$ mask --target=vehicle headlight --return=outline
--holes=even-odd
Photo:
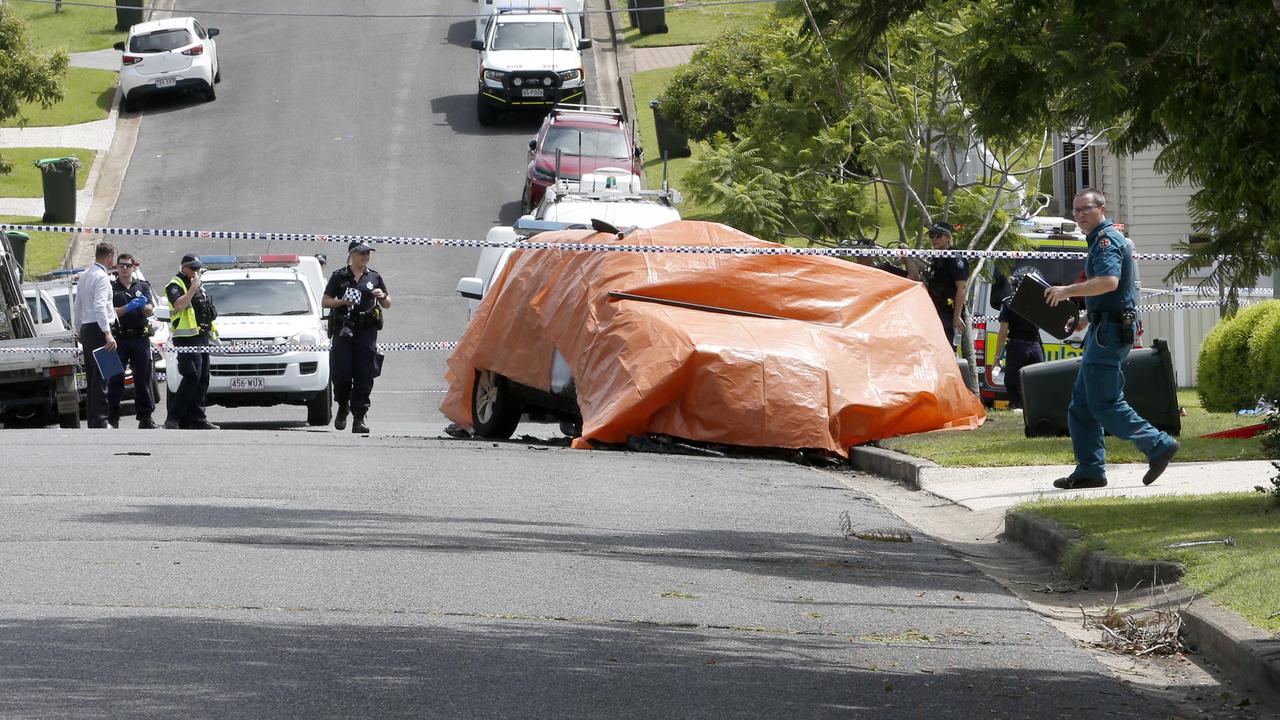
[[[562,82],[571,82],[577,80],[581,80],[583,77],[583,72],[580,68],[566,71],[562,71],[558,73]]]
[[[554,174],[549,170],[543,168],[537,165],[533,166],[532,174],[535,179],[543,181],[553,181],[555,178]]]
[[[503,71],[485,69],[483,72],[483,79],[501,83],[504,79],[507,73]]]
[[[320,344],[320,338],[318,333],[313,331],[303,331],[287,338],[290,344],[307,345],[315,346]]]

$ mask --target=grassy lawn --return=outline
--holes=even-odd
[[[942,431],[887,439],[880,443],[882,447],[931,460],[945,466],[962,467],[1074,464],[1069,438],[1025,438],[1022,414],[999,410],[989,410],[986,424],[974,431]],[[1179,389],[1178,402],[1188,413],[1182,420],[1180,462],[1223,460],[1251,460],[1266,459],[1258,439],[1201,439],[1200,435],[1262,422],[1260,417],[1205,412],[1194,389]],[[1106,437],[1107,462],[1145,462],[1145,458],[1129,442]]]
[[[113,9],[115,0],[77,0],[77,5],[65,5],[57,12],[52,4],[28,2],[21,0],[10,0],[7,5],[26,22],[30,39],[36,47],[46,50],[64,49],[67,53],[105,49],[126,38],[127,33],[115,31],[116,13]],[[88,7],[84,5],[105,6],[102,8]]]
[[[4,148],[0,153],[14,167],[9,175],[0,175],[0,197],[11,198],[43,197],[42,171],[34,166],[35,161],[45,158],[75,156],[80,159],[81,166],[77,173],[76,182],[78,191],[84,188],[95,156],[95,151],[90,149],[70,148]]]
[[[26,120],[25,125],[31,127],[50,127],[76,124],[105,119],[108,115],[114,98],[118,72],[71,67],[62,85],[64,99],[47,109],[37,104],[23,103],[19,105],[19,115],[0,122],[0,127],[19,127],[22,118]]]
[[[47,232],[27,232],[29,239],[26,250],[26,269],[24,279],[30,280],[41,274],[61,267],[70,238],[70,234]],[[0,223],[23,224],[40,224],[41,218],[0,216]]]
[[[1139,499],[1107,498],[1089,500],[1036,502],[1021,508],[1046,515],[1081,531],[1084,540],[1073,547],[1063,564],[1069,569],[1077,565],[1088,551],[1101,550],[1122,557],[1139,560],[1176,559],[1188,568],[1183,583],[1239,614],[1255,626],[1273,632],[1280,632],[1280,541],[1280,506],[1272,499],[1256,492],[1213,495],[1179,496]],[[1212,545],[1166,550],[1161,546],[1175,542],[1219,539],[1232,536],[1237,546]]]
[[[641,146],[645,149],[644,167],[646,188],[657,189],[661,187],[663,176],[663,165],[649,102],[660,95],[679,68],[672,67],[638,73],[631,76],[633,94],[636,103],[637,125]],[[683,192],[682,181],[684,174],[702,155],[705,146],[696,142],[690,142],[692,157],[671,159],[668,164],[668,179],[670,186]],[[679,208],[683,219],[700,220],[715,220],[717,208],[694,203],[687,198]]]
[[[641,35],[638,29],[630,25],[629,19],[623,15],[624,39],[634,48],[703,44],[729,29],[761,24],[766,21],[775,6],[774,2],[742,5],[730,5],[685,9],[670,9],[665,14],[665,22],[668,27],[668,33]],[[677,8],[684,3],[679,0],[667,5]]]

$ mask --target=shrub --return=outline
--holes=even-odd
[[[1244,308],[1232,318],[1225,319],[1210,333],[1201,349],[1198,367],[1198,384],[1200,397],[1205,410],[1212,412],[1230,412],[1255,406],[1260,396],[1271,390],[1276,376],[1257,374],[1250,357],[1257,357],[1259,363],[1280,363],[1280,330],[1273,330],[1272,318],[1280,311],[1280,302],[1268,301]],[[1254,342],[1256,353],[1251,355],[1251,335],[1260,328],[1264,337]]]

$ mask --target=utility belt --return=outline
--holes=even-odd
[[[114,331],[114,335],[121,338],[143,338],[152,336],[153,330],[149,324],[141,328],[119,328]]]
[[[1131,309],[1118,312],[1102,311],[1093,312],[1088,315],[1089,322],[1093,324],[1108,323],[1119,325],[1121,341],[1126,344],[1134,343],[1137,320],[1137,311]]]

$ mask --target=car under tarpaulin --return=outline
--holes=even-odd
[[[557,349],[571,369],[583,425],[574,447],[591,447],[592,442],[625,443],[629,437],[657,433],[700,442],[770,448],[819,449],[845,456],[848,447],[887,437],[940,429],[973,429],[986,419],[981,404],[965,384],[926,291],[918,284],[876,269],[829,257],[678,252],[646,253],[572,250],[574,244],[728,247],[777,247],[721,224],[681,221],[625,235],[573,229],[536,235],[538,242],[563,243],[567,249],[518,251],[480,304],[447,365],[448,391],[440,410],[457,424],[472,428],[472,394],[478,370],[490,370],[524,386],[550,392],[553,358]]]

